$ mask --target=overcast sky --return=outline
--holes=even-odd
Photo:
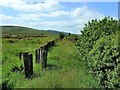
[[[101,19],[106,16],[110,16],[116,18],[118,17],[118,3],[116,2],[61,2],[54,0],[44,0],[44,2],[36,2],[33,0],[0,0],[0,10],[1,8],[0,15],[0,25],[13,25],[30,27],[42,30],[46,30],[50,29],[51,30],[55,30],[67,32],[79,34],[80,32],[84,26],[84,24],[88,22],[89,20],[97,18],[97,19]]]

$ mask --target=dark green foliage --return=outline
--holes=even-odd
[[[68,33],[69,37],[71,34],[72,33]]]
[[[8,85],[8,81],[7,80],[3,82],[2,85],[2,90],[13,90],[13,88],[12,84],[10,85]]]
[[[85,61],[90,70],[91,73],[93,73],[93,75],[97,76],[101,84],[106,88],[120,88],[120,55],[118,45],[118,38],[119,34],[118,32],[120,29],[118,27],[118,20],[114,20],[114,19],[109,17],[105,17],[104,19],[97,21],[99,20],[95,20],[97,19],[88,22],[83,29],[83,31],[81,31],[82,35],[80,36],[78,42],[77,40],[77,45],[79,50],[81,54],[81,59]]]
[[[76,41],[79,40],[79,35],[75,34],[71,34],[69,35],[65,38],[74,43],[78,42]]]
[[[61,39],[63,39],[65,36],[65,34],[60,32],[59,37]]]

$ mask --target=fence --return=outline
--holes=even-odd
[[[47,54],[49,52],[42,47],[40,49],[36,49],[36,63],[41,63],[42,64],[42,68],[46,68],[47,66]]]
[[[42,67],[42,69],[47,67],[47,61],[48,49],[56,44],[54,43],[58,41],[58,39],[56,39],[54,40],[49,42],[43,46],[38,49],[35,50],[35,55],[36,63],[40,63]],[[24,69],[25,75],[28,79],[29,78],[32,76],[33,72],[33,58],[32,54],[30,54],[27,52],[22,52],[24,53],[20,52],[19,53],[19,59],[22,60],[23,58],[24,64]]]

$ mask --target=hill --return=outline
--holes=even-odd
[[[29,35],[41,35],[48,36],[55,35],[55,34],[47,31],[34,29],[26,27],[17,26],[0,26],[1,27],[2,27],[2,32],[3,36],[5,34],[16,34]]]
[[[66,35],[70,34],[66,32],[64,32],[53,30],[48,30],[46,31],[52,33],[57,34],[64,33]]]

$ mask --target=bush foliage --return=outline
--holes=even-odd
[[[119,33],[118,33],[120,25],[118,24],[119,20],[114,20],[114,19],[110,17],[106,17],[101,20],[98,21],[97,19],[93,20],[88,22],[88,24],[85,24],[85,26],[81,32],[82,34],[80,36],[78,42],[77,40],[77,44],[81,57],[81,59],[85,61],[90,70],[90,74],[91,73],[96,76],[99,80],[99,83],[103,85],[103,87],[108,88],[120,88],[120,55],[118,45],[118,39]]]

